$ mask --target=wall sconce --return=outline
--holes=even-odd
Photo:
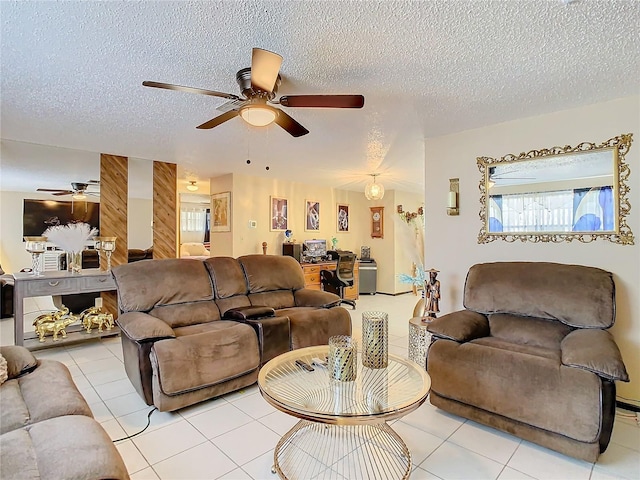
[[[448,194],[447,209],[447,214],[451,216],[459,215],[459,178],[452,178],[454,179],[449,179],[450,185]]]

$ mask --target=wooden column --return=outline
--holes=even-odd
[[[172,258],[177,258],[177,168],[176,164],[154,161],[153,166],[153,259]]]
[[[100,236],[117,236],[116,248],[111,257],[111,266],[128,263],[128,243],[127,226],[128,204],[128,157],[106,154],[100,154]],[[117,297],[115,292],[105,292],[101,294],[103,301],[103,308],[115,317],[118,311],[117,304]],[[100,265],[102,269],[106,269],[107,264],[105,255],[101,255]]]

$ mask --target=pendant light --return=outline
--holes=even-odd
[[[376,183],[376,177],[380,174],[374,173],[369,175],[373,177],[372,181],[366,184],[364,192],[367,199],[370,200],[379,200],[383,198],[385,191],[383,185]]]

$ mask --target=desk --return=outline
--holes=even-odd
[[[301,263],[305,279],[305,288],[321,290],[322,288],[320,273],[321,270],[326,270],[335,271],[337,263],[337,261],[327,261],[329,262],[307,263]],[[359,262],[356,260],[354,267],[354,281],[353,286],[344,288],[344,298],[350,300],[357,300],[359,297]]]
[[[45,271],[41,276],[35,276],[29,273],[13,273],[14,283],[14,325],[15,345],[23,345],[31,350],[53,347],[82,340],[117,334],[120,330],[116,327],[102,332],[95,330],[89,334],[84,332],[81,325],[77,324],[72,325],[67,328],[67,338],[54,342],[49,336],[44,343],[40,343],[35,332],[30,332],[25,335],[24,328],[24,299],[30,297],[110,291],[117,289],[111,273],[97,269],[85,269],[80,273],[72,274],[65,271]]]

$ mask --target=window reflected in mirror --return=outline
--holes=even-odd
[[[577,240],[585,243],[600,238],[623,244],[633,244],[633,236],[624,219],[630,210],[627,181],[630,171],[624,157],[630,147],[632,138],[630,134],[613,138],[601,144],[583,143],[575,147],[565,146],[506,156],[499,159],[481,156],[477,159],[482,178],[480,183],[482,227],[478,239],[478,243],[487,243],[499,239],[510,241],[556,242]]]

